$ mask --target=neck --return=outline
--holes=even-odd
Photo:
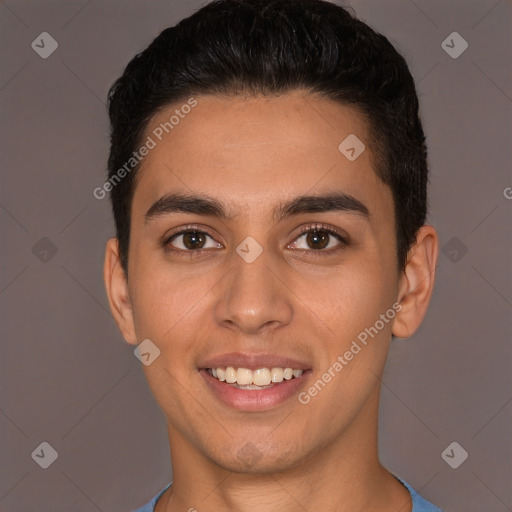
[[[368,402],[354,421],[343,433],[314,452],[292,465],[278,471],[267,470],[256,473],[237,473],[226,470],[204,455],[173,427],[168,426],[173,465],[173,484],[157,503],[156,512],[171,512],[187,510],[218,512],[229,510],[244,512],[263,510],[270,512],[295,512],[299,510],[335,510],[339,512],[383,512],[392,511],[411,512],[410,492],[379,463],[377,447],[377,427],[378,393],[370,397]]]

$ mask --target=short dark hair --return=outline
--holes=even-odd
[[[214,0],[174,26],[163,30],[145,50],[134,57],[110,89],[108,96],[111,127],[111,148],[108,162],[109,180],[127,162],[140,145],[151,118],[165,107],[195,95],[209,94],[227,96],[246,94],[277,95],[302,89],[356,108],[363,116],[369,128],[369,143],[377,175],[392,190],[396,223],[398,268],[403,270],[418,229],[425,223],[427,211],[427,191],[428,171],[425,138],[418,111],[419,107],[414,81],[404,59],[387,39],[341,7],[324,0]],[[122,266],[127,274],[130,225],[130,211],[138,165],[112,188],[111,197]]]

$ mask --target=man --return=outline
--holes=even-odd
[[[425,224],[427,173],[426,149],[414,83],[405,62],[388,41],[335,4],[319,0],[218,0],[160,34],[145,51],[135,57],[110,90],[111,147],[108,188],[111,193],[117,236],[107,242],[104,276],[111,309],[126,341],[141,348],[147,380],[167,420],[174,481],[138,511],[304,511],[429,512],[440,511],[378,462],[377,421],[381,377],[392,336],[410,337],[420,325],[431,297],[438,251],[436,230]]]

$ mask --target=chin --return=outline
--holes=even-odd
[[[292,469],[302,464],[305,457],[297,451],[297,447],[293,449],[286,445],[279,447],[277,442],[269,446],[268,442],[259,444],[245,440],[238,443],[233,443],[227,448],[220,453],[216,450],[209,454],[209,458],[217,465],[230,472],[242,474],[253,474],[276,473]]]

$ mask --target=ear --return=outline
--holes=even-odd
[[[119,255],[118,238],[112,238],[107,241],[104,266],[104,280],[111,311],[118,326],[123,336],[128,343],[135,345],[137,344],[134,325],[133,314],[129,293],[127,278],[121,264]]]
[[[418,328],[424,317],[433,291],[438,254],[439,245],[437,232],[432,226],[424,225],[418,230],[415,243],[409,251],[406,266],[400,278],[398,300],[402,307],[395,317],[392,330],[393,335],[400,338],[410,337]]]

